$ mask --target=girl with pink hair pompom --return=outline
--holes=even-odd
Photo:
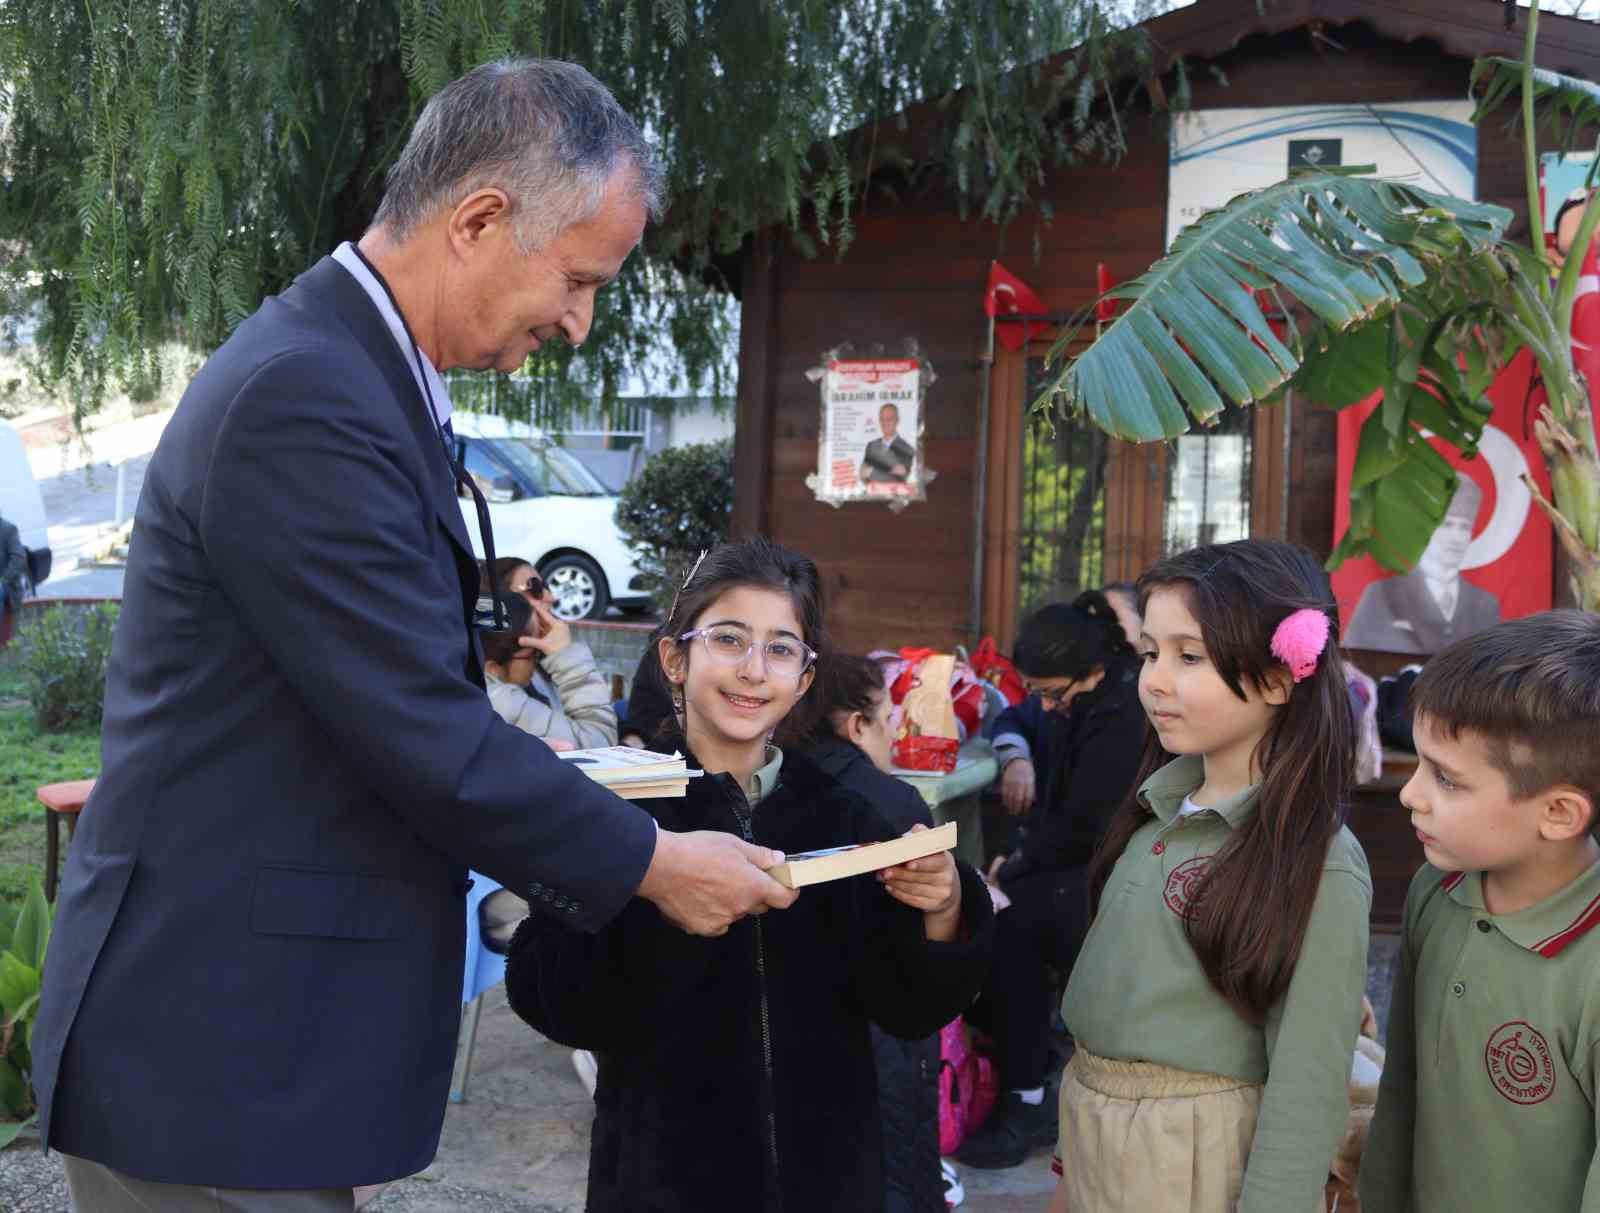
[[[1336,646],[1337,610],[1319,561],[1302,547],[1248,540],[1193,549],[1162,561],[1140,578],[1140,698],[1151,726],[1138,788],[1109,824],[1090,869],[1091,924],[1065,992],[1061,1013],[1078,1046],[1060,1085],[1059,1182],[1052,1213],[1140,1213],[1154,1209],[1204,1213],[1308,1213],[1322,1208],[1329,1167],[1348,1122],[1347,1082],[1365,985],[1371,882],[1364,854],[1345,824],[1354,763],[1354,722]]]

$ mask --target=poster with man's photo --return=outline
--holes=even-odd
[[[921,452],[921,411],[922,367],[919,359],[829,359],[821,370],[822,416],[817,472],[806,480],[820,500],[835,504],[851,501],[881,499],[893,504],[923,499],[926,479]]]
[[[1459,484],[1445,515],[1413,571],[1395,576],[1368,557],[1347,561],[1330,578],[1340,605],[1343,646],[1423,657],[1499,622],[1544,610],[1552,606],[1553,534],[1521,476],[1527,472],[1547,497],[1551,490],[1543,459],[1524,421],[1544,395],[1531,381],[1535,364],[1525,349],[1498,375],[1488,394],[1494,406],[1475,459],[1464,459],[1442,439],[1428,439],[1458,473]],[[1336,499],[1335,537],[1341,536],[1349,523],[1349,488],[1362,424],[1382,397],[1343,410],[1338,417],[1338,495]]]

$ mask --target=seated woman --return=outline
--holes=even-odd
[[[967,1017],[995,1038],[1002,1094],[992,1117],[958,1151],[960,1161],[985,1169],[1019,1166],[1031,1148],[1055,1142],[1057,1108],[1043,1089],[1049,1068],[1049,1030],[1055,1014],[1056,982],[1071,970],[1088,924],[1087,868],[1099,836],[1135,781],[1143,752],[1146,718],[1138,697],[1138,661],[1113,606],[1100,591],[1086,591],[1070,604],[1049,604],[1024,622],[1012,658],[1031,694],[1022,704],[1006,709],[995,722],[994,745],[1002,767],[1001,792],[1008,813],[1028,816],[1011,850],[991,867],[992,878],[1011,903],[997,915],[995,959],[985,993]]]
[[[607,686],[587,645],[572,638],[570,627],[540,602],[529,603],[523,595],[503,593],[497,595],[508,616],[510,627],[505,635],[489,635],[484,642],[485,671],[491,705],[505,721],[562,749],[586,749],[616,745],[617,725]],[[535,662],[542,666],[549,693],[541,691],[535,681]]]
[[[814,720],[801,748],[827,774],[871,802],[897,832],[934,824],[928,806],[912,787],[889,774],[893,736],[892,705],[882,665],[867,657],[841,654],[820,658],[808,706]],[[938,1108],[939,1044],[937,1034],[911,1042],[898,1039],[873,1026],[872,1043],[881,1105],[887,1213],[945,1213],[944,1186],[939,1157]]]
[[[516,1014],[559,1043],[595,1050],[599,1069],[586,1206],[588,1213],[698,1213],[719,1208],[882,1213],[885,1198],[878,1093],[867,1028],[872,1022],[905,1039],[926,1038],[973,999],[985,974],[993,912],[979,876],[944,852],[869,874],[805,887],[791,906],[734,922],[720,938],[692,938],[665,920],[651,902],[637,898],[596,934],[572,931],[559,907],[537,909],[512,939],[507,993]],[[824,646],[819,577],[813,561],[762,539],[714,548],[691,572],[669,616],[658,649],[682,733],[671,740],[700,772],[682,796],[639,800],[665,830],[715,830],[785,854],[890,839],[899,833],[871,803],[834,780],[796,749],[778,750],[767,740],[811,687],[816,651]]]

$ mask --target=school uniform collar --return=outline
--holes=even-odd
[[[1440,885],[1452,900],[1479,913],[1511,941],[1532,952],[1551,959],[1600,923],[1600,863],[1596,863],[1563,888],[1542,901],[1512,914],[1496,915],[1488,911],[1483,897],[1482,874],[1478,872],[1455,872],[1446,876]]]
[[[747,797],[752,808],[761,803],[777,786],[783,763],[783,755],[780,749],[771,745],[766,745],[763,765],[753,773],[751,789]]]
[[[1138,794],[1141,802],[1165,824],[1170,824],[1176,816],[1185,798],[1201,786],[1204,780],[1204,759],[1196,754],[1178,757],[1149,776],[1141,786]],[[1255,785],[1216,805],[1205,806],[1205,811],[1216,814],[1231,828],[1238,826],[1254,807],[1260,785]]]

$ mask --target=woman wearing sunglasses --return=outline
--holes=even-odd
[[[502,595],[509,614],[510,636],[524,638],[522,643],[485,644],[485,673],[492,705],[505,721],[549,742],[555,749],[594,748],[616,744],[618,727],[608,685],[587,645],[573,638],[570,625],[552,612],[553,596],[532,566],[518,557],[496,559],[489,588]]]

